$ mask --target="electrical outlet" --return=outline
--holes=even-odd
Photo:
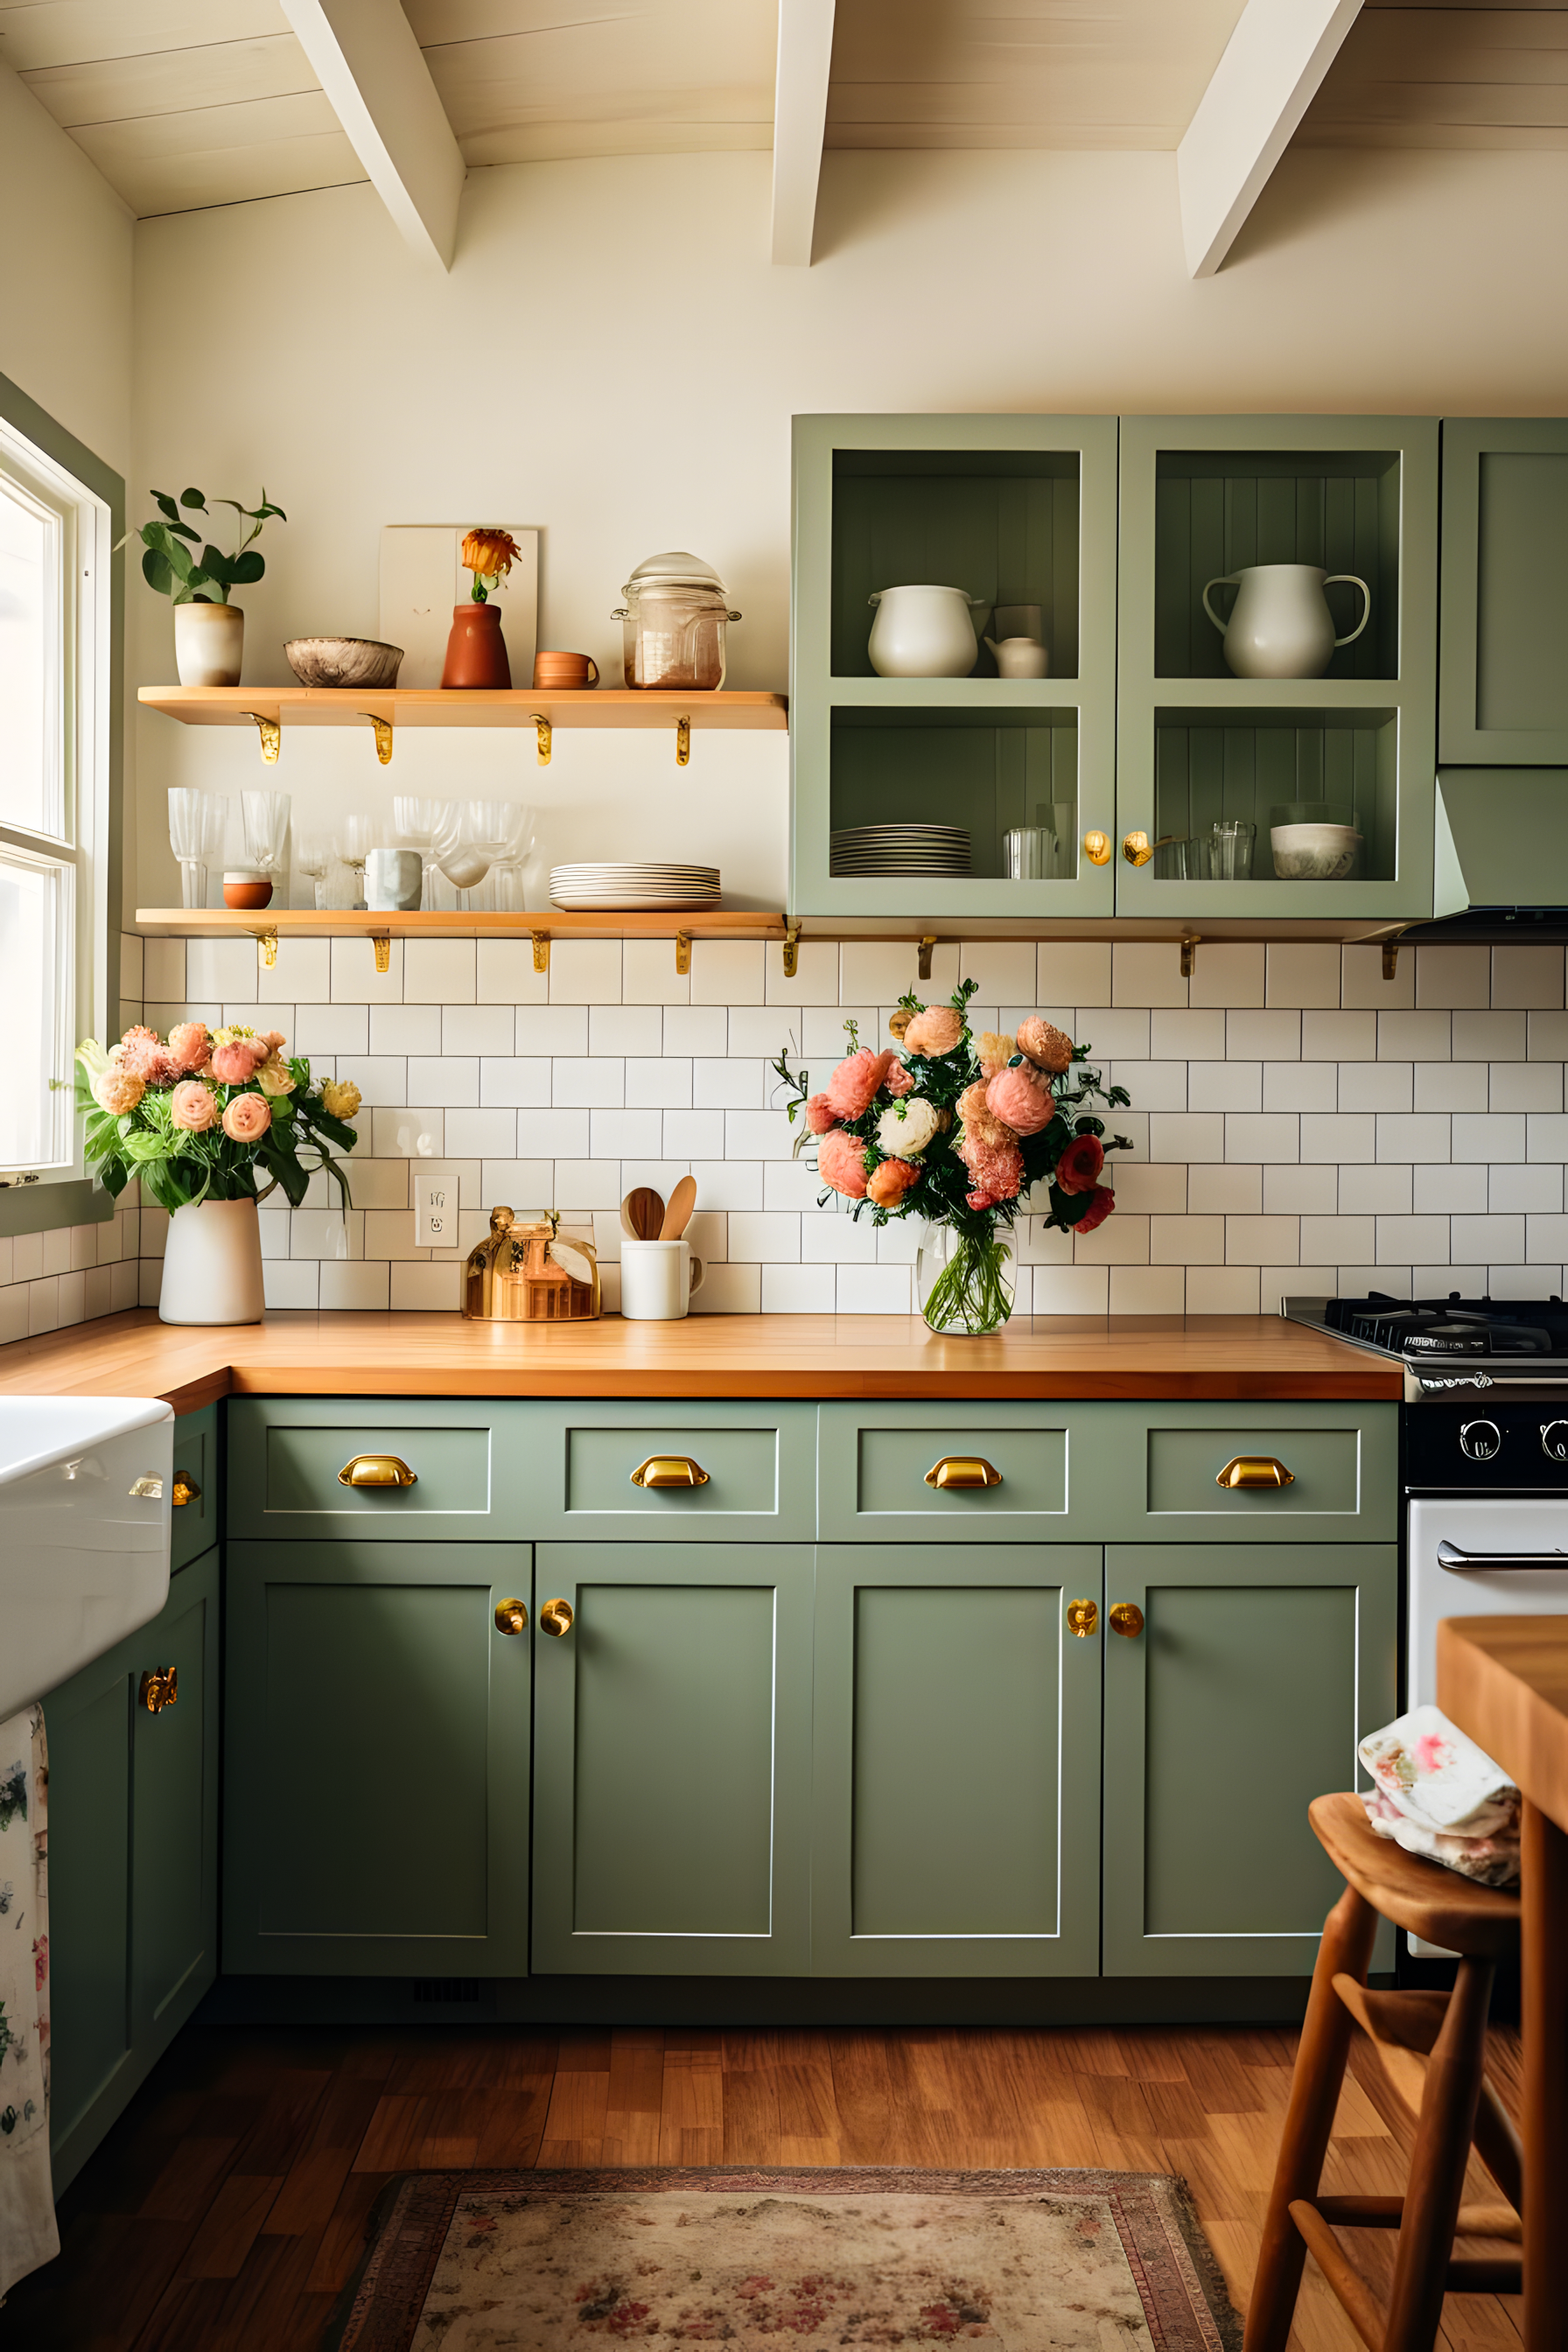
[[[416,1160],[413,1164],[416,1247],[456,1248],[458,1237],[458,1171],[454,1164],[433,1160]]]

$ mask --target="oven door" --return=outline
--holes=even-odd
[[[1413,1500],[1408,1507],[1408,1603],[1405,1707],[1436,1703],[1436,1627],[1445,1616],[1568,1613],[1568,1496],[1527,1499],[1449,1497]]]

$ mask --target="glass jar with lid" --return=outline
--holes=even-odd
[[[623,589],[627,604],[611,615],[623,622],[625,685],[631,688],[707,691],[722,688],[726,671],[726,625],[742,617],[729,606],[725,585],[713,568],[687,551],[673,551],[652,556],[636,568]]]

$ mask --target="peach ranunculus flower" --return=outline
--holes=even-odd
[[[154,1030],[142,1024],[135,1024],[127,1030],[120,1043],[112,1051],[111,1058],[121,1072],[147,1085],[166,1079],[172,1075],[168,1051]]]
[[[271,1124],[272,1115],[270,1107],[260,1094],[247,1092],[232,1097],[221,1116],[224,1132],[236,1143],[247,1144],[258,1142]]]
[[[134,1110],[145,1091],[143,1079],[126,1070],[111,1066],[100,1074],[91,1086],[94,1098],[104,1111],[113,1116],[123,1116]]]
[[[275,1053],[257,1070],[256,1076],[263,1093],[271,1098],[292,1093],[297,1083],[287,1063]]]
[[[885,1090],[896,1099],[906,1096],[912,1092],[918,1081],[906,1064],[895,1059],[889,1067],[883,1083]]]
[[[174,1127],[192,1133],[205,1131],[215,1124],[218,1117],[217,1099],[210,1088],[197,1078],[187,1077],[175,1086],[170,1098],[170,1118]]]
[[[1056,1103],[1048,1085],[1035,1074],[1037,1066],[1026,1062],[1017,1066],[1008,1065],[990,1079],[987,1088],[986,1103],[994,1117],[1018,1134],[1031,1134],[1044,1129],[1056,1115]]]
[[[945,1055],[957,1047],[963,1039],[964,1028],[963,1017],[952,1006],[927,1006],[916,1015],[905,1032],[902,1042],[905,1053],[926,1057]]]
[[[1036,1013],[1021,1023],[1016,1034],[1017,1049],[1041,1067],[1054,1074],[1062,1075],[1072,1066],[1073,1041],[1057,1025]]]
[[[273,1056],[279,1055],[287,1041],[285,1034],[275,1031],[257,1033],[257,1042],[268,1047]]]
[[[321,1090],[321,1103],[330,1115],[343,1121],[352,1120],[359,1109],[363,1099],[360,1089],[351,1081],[335,1079],[323,1082]]]
[[[984,1075],[988,1081],[1007,1065],[1017,1049],[1013,1037],[1001,1033],[984,1032],[975,1040],[975,1048]]]
[[[840,1063],[829,1076],[824,1097],[826,1107],[836,1118],[850,1119],[860,1118],[868,1108],[884,1080],[895,1057],[890,1051],[879,1053],[868,1047],[861,1047]]]
[[[837,1123],[836,1115],[829,1105],[826,1093],[821,1092],[808,1097],[804,1108],[804,1118],[806,1131],[815,1136],[826,1135]]]
[[[921,1171],[910,1161],[899,1158],[889,1158],[879,1163],[867,1182],[867,1195],[874,1204],[887,1208],[896,1208],[905,1194],[919,1179]]]
[[[167,1056],[173,1075],[191,1075],[206,1065],[212,1049],[212,1041],[205,1024],[201,1022],[174,1024],[168,1034]]]
[[[233,1039],[215,1046],[211,1058],[212,1074],[219,1083],[233,1086],[244,1086],[255,1076],[258,1066],[258,1058],[249,1039]]]
[[[836,1129],[823,1136],[818,1150],[818,1172],[823,1181],[833,1190],[850,1199],[863,1199],[868,1191],[864,1163],[865,1147],[862,1141],[841,1129]]]

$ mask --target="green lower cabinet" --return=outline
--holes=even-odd
[[[495,1617],[501,1601],[529,1598],[531,1553],[528,1545],[349,1539],[329,1542],[231,1542],[227,1554],[224,1960],[226,1974],[526,1975],[531,1630],[503,1633]]]
[[[780,1976],[807,1969],[812,1556],[809,1545],[635,1543],[542,1544],[536,1549],[536,1774],[532,1956],[535,1973]],[[537,1622],[550,1601],[564,1601],[574,1614],[569,1631],[552,1636]]]
[[[57,2192],[73,2177],[198,2003],[217,1973],[218,1555],[214,1548],[175,1576],[161,1616],[49,1695],[44,1704],[49,1758],[49,1865],[53,2165]],[[153,1714],[141,1701],[143,1675],[175,1669],[177,1697]]]
[[[1108,1601],[1142,1611],[1142,1630],[1120,1635],[1109,1616],[1104,1633],[1104,1973],[1108,1976],[1259,1976],[1310,1973],[1324,1916],[1343,1888],[1305,1817],[1313,1796],[1358,1785],[1356,1740],[1396,1713],[1397,1553],[1394,1545],[1274,1544],[1110,1546],[1106,1552]],[[1373,1967],[1393,1966],[1392,1932],[1381,1928]]]
[[[1090,1976],[1100,1969],[1100,1641],[1068,1631],[1068,1602],[1101,1600],[1102,1555],[1099,1546],[825,1546],[818,1554],[814,1752],[813,1974],[833,1976]]]

